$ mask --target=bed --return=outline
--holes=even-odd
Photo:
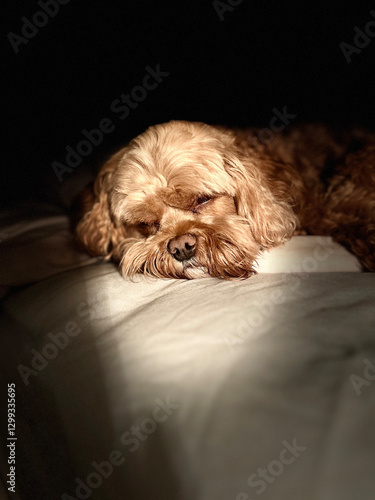
[[[66,212],[54,205],[38,203],[4,211],[0,217],[1,333],[1,374],[4,402],[8,384],[15,383],[16,401],[16,492],[10,497],[23,500],[91,499],[218,500],[283,499],[324,500],[371,500],[375,494],[375,274],[361,272],[357,260],[329,238],[299,236],[260,258],[258,274],[249,280],[228,282],[217,279],[179,280],[123,279],[114,264],[79,253],[73,246]],[[8,459],[5,406],[2,402],[3,453],[1,457],[4,497],[7,489]]]

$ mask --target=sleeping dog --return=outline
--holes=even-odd
[[[362,129],[336,133],[321,125],[306,125],[288,129],[264,145],[255,139],[259,131],[255,129],[240,130],[211,126],[200,122],[173,121],[150,127],[113,156],[103,165],[94,183],[83,192],[75,230],[78,242],[89,254],[119,261],[124,277],[139,273],[166,278],[192,278],[210,276],[227,279],[247,278],[255,272],[254,265],[261,252],[284,243],[296,234],[330,235],[358,258],[364,270],[375,271],[375,135]]]

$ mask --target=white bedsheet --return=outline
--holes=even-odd
[[[216,279],[184,280],[147,280],[139,276],[135,282],[124,281],[113,264],[98,263],[58,274],[11,295],[3,303],[1,324],[2,334],[2,379],[17,386],[17,482],[20,499],[47,499],[88,498],[104,500],[151,499],[158,500],[247,500],[256,498],[278,500],[371,500],[375,491],[375,339],[375,274],[354,272],[327,273],[313,272],[261,274],[243,282],[224,282]],[[43,367],[28,373],[35,353],[51,355]],[[101,476],[93,464],[111,460],[119,464],[105,467]],[[64,348],[45,347],[58,339]],[[80,482],[91,484],[90,493]]]

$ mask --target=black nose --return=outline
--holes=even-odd
[[[167,248],[169,252],[176,260],[181,261],[187,260],[193,257],[195,253],[196,237],[191,234],[186,234],[176,237],[169,241]]]

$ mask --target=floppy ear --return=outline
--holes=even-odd
[[[111,213],[108,198],[113,184],[112,179],[118,163],[123,155],[124,150],[121,150],[110,158],[102,167],[93,185],[86,188],[82,193],[79,201],[80,207],[75,232],[79,245],[91,255],[96,256],[103,256],[107,258],[112,258],[119,261],[122,257],[119,245],[124,239],[126,235],[124,226],[118,222]]]
[[[299,194],[303,188],[302,182],[291,167],[281,162],[277,162],[267,155],[256,153],[251,150],[247,151],[240,147],[235,153],[227,149],[225,153],[225,163],[228,174],[234,179],[236,186],[235,198],[238,214],[247,219],[254,237],[257,242],[265,248],[276,246],[290,239],[298,223],[298,218],[295,211],[298,207],[299,199]]]

